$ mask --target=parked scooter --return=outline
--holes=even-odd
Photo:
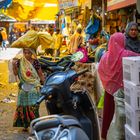
[[[37,101],[37,105],[39,105],[44,99],[46,102],[47,109],[49,113],[49,116],[42,117],[34,120],[31,123],[31,127],[30,125],[32,137],[28,138],[30,139],[41,140],[98,140],[100,139],[99,134],[99,124],[97,115],[96,108],[89,95],[87,91],[73,91],[69,88],[75,81],[81,75],[87,71],[88,70],[79,71],[81,72],[76,73],[76,71],[69,69],[71,70],[57,72],[52,74],[47,77],[44,85],[41,90],[41,94],[42,94],[41,98]]]
[[[50,75],[52,73],[58,71],[64,71],[71,68],[71,67],[75,65],[75,62],[71,60],[71,56],[67,56],[62,58],[59,60],[55,62],[52,61],[47,58],[49,57],[45,57],[43,56],[38,59],[41,65],[41,67],[46,76]]]

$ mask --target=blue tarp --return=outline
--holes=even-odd
[[[5,10],[9,5],[10,7],[10,5],[12,2],[12,0],[0,0],[0,9],[4,8]]]
[[[94,18],[94,22],[91,18],[86,28],[85,29],[85,33],[88,34],[93,35],[98,32],[100,24],[100,20],[96,18]]]

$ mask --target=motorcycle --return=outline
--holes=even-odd
[[[47,109],[49,113],[49,116],[41,117],[36,119],[31,122],[30,128],[32,136],[27,140],[100,140],[98,114],[97,116],[96,108],[91,98],[86,90],[76,91],[72,91],[70,88],[72,84],[76,81],[79,76],[88,71],[87,69],[77,72],[74,70],[68,69],[70,70],[65,71],[61,71],[53,73],[47,77],[44,85],[41,89],[41,95],[42,95],[38,101],[37,101],[36,105],[38,105],[44,100],[45,100]]]

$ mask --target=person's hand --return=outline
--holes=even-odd
[[[12,63],[13,66],[16,66],[18,59],[19,58],[13,58]]]

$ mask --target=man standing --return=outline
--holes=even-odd
[[[47,49],[45,49],[45,53],[49,56],[49,55],[53,56],[54,54],[54,44],[50,44],[52,45],[49,45]],[[51,25],[48,30],[48,32],[53,38],[53,39],[55,43],[55,38],[54,29]]]
[[[60,29],[58,28],[56,29],[55,38],[55,49],[54,56],[57,57],[60,55],[60,49],[62,45],[62,41],[63,37],[61,33],[60,34]]]
[[[0,31],[2,37],[2,41],[1,45],[2,47],[2,51],[5,47],[6,50],[7,44],[7,35],[6,30],[3,26]]]
[[[81,27],[78,27],[75,33],[71,36],[70,41],[70,53],[72,54],[76,52],[78,48],[82,43],[83,42],[82,29]]]

